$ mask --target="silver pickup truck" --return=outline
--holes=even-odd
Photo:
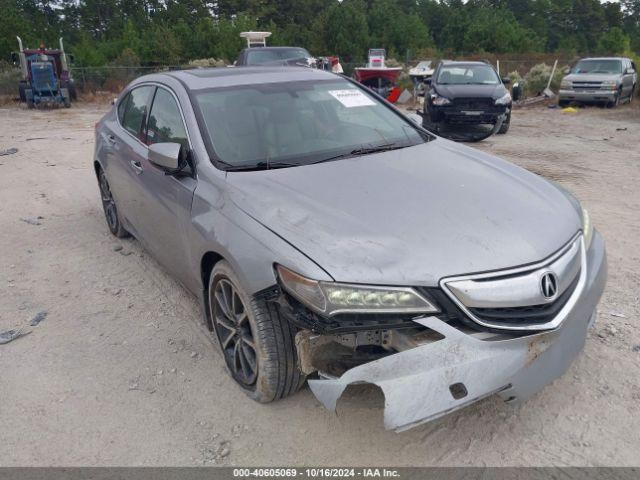
[[[615,106],[625,99],[632,101],[637,83],[637,71],[635,63],[628,58],[614,57],[590,58],[581,59],[562,80],[559,95],[559,106],[565,106],[571,103],[604,103],[608,106]]]

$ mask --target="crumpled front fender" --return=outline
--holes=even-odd
[[[435,317],[429,317],[415,320],[420,324],[443,335],[445,338],[424,346],[418,347],[371,362],[349,370],[336,380],[310,380],[309,385],[316,397],[330,410],[335,411],[337,400],[349,384],[367,382],[381,387],[385,397],[384,419],[386,428],[401,431],[423,422],[431,420],[509,387],[509,379],[547,348],[550,342],[547,338],[554,333],[541,334],[528,337],[491,342],[477,339],[450,326]],[[464,395],[456,399],[452,390],[457,396]]]
[[[508,401],[522,401],[564,373],[584,346],[588,328],[595,318],[595,308],[603,292],[607,274],[604,243],[597,234],[588,253],[588,269],[586,286],[571,313],[557,329],[527,336],[495,340],[484,340],[463,332],[434,317],[418,318],[416,322],[441,334],[444,338],[352,368],[336,379],[309,380],[309,385],[315,396],[331,411],[335,411],[337,401],[349,384],[370,383],[381,387],[385,397],[384,423],[386,428],[401,431],[434,419],[495,393]]]

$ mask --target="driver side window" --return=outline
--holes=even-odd
[[[158,87],[151,108],[147,126],[146,139],[146,144],[150,145],[158,143],[180,143],[186,152],[189,148],[186,130],[179,108],[175,99],[171,93],[165,89]]]

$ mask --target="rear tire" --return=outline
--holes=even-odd
[[[68,90],[71,102],[72,101],[76,101],[77,99],[77,92],[75,83],[73,80],[69,80],[66,85],[66,87]]]
[[[296,330],[287,320],[282,317],[276,304],[265,300],[249,296],[241,286],[238,278],[228,263],[223,260],[215,264],[211,274],[208,288],[209,314],[228,370],[231,376],[249,397],[258,402],[267,403],[292,395],[303,385],[305,378],[298,365],[295,343]]]
[[[628,103],[631,104],[633,100],[635,95],[636,86],[635,83],[632,87],[631,91],[629,95]]]
[[[129,232],[123,227],[120,218],[115,201],[112,194],[104,171],[100,168],[98,172],[98,180],[102,203],[106,221],[109,229],[113,235],[119,238],[125,238],[130,236]]]
[[[26,89],[25,92],[25,96],[26,100],[27,108],[31,109],[35,108],[35,106],[32,89]]]
[[[20,102],[26,102],[26,96],[27,82],[25,81],[20,81],[19,86],[19,94]]]

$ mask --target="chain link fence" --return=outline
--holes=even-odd
[[[133,66],[115,66],[93,67],[71,67],[71,74],[78,90],[83,93],[94,93],[102,91],[116,93],[120,91],[130,82],[136,78],[145,75],[165,71],[176,70],[184,68],[175,64],[168,66],[153,66],[149,67]]]
[[[180,69],[185,67],[175,65],[168,66],[152,66],[148,67],[132,66],[77,67],[71,67],[71,75],[75,82],[77,90],[81,93],[109,92],[114,93],[120,92],[129,82],[143,75],[164,71]],[[10,66],[0,66],[0,96],[18,96],[18,84],[22,78],[20,69]]]
[[[5,96],[13,95],[16,96],[18,95],[18,86],[21,79],[21,73],[19,69],[8,67],[0,68],[0,95]]]
[[[138,66],[115,66],[111,65],[100,67],[71,67],[71,73],[79,92],[86,94],[103,92],[118,93],[131,81],[140,76],[158,72],[174,70],[189,67],[182,65]],[[543,63],[551,66],[557,59],[559,71],[577,59],[566,55],[546,54],[519,54],[502,57],[493,54],[484,56],[480,55],[452,58],[458,60],[483,60],[493,64],[503,77],[515,72],[523,79],[534,66]],[[10,65],[0,65],[0,95],[8,96],[13,95],[17,96],[20,77],[20,70]],[[410,84],[408,77],[408,70],[423,58],[414,58],[410,61],[405,63],[392,62],[403,67],[403,73],[400,77],[401,82]],[[355,68],[364,65],[363,63],[342,62],[345,75],[351,76]],[[440,60],[433,57],[434,61]]]

